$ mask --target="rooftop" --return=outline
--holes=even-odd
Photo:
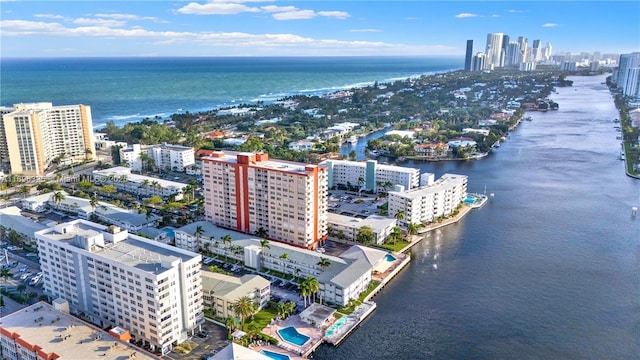
[[[91,251],[95,255],[108,259],[114,260],[125,265],[139,269],[146,272],[157,274],[161,273],[178,261],[186,262],[195,258],[200,258],[199,254],[167,245],[135,235],[128,234],[125,229],[116,234],[127,235],[123,240],[112,243],[97,244]],[[38,232],[40,236],[57,241],[62,241],[79,248],[83,248],[80,243],[79,238],[95,237],[108,232],[106,226],[83,220],[76,220]]]
[[[239,163],[238,158],[243,157],[255,158],[255,161],[251,161],[250,165],[254,168],[262,168],[270,170],[275,170],[287,172],[297,172],[303,174],[311,173],[307,169],[310,167],[317,167],[317,165],[311,165],[307,164],[274,159],[269,159],[267,154],[256,154],[247,152],[217,151],[210,156],[202,159],[205,160],[235,164]]]
[[[15,338],[23,346],[32,348],[40,353],[47,355],[57,354],[61,359],[98,359],[115,360],[130,359],[132,355],[137,359],[159,359],[152,355],[123,341],[118,340],[102,330],[86,323],[62,311],[57,310],[52,306],[42,301],[26,308],[19,310],[0,319],[0,330],[3,335]]]
[[[424,186],[407,190],[400,192],[396,192],[392,191],[388,194],[393,194],[401,197],[413,199],[421,197],[425,195],[440,191],[441,191],[443,186],[448,185],[452,183],[456,183],[461,182],[467,179],[467,176],[463,175],[450,174],[448,173],[443,175],[436,181],[432,185]]]
[[[132,173],[130,168],[124,167],[115,167],[107,169],[99,170],[94,170],[93,173],[95,175],[121,177],[125,176],[128,181],[137,183],[141,183],[146,180],[150,182],[157,182],[163,188],[172,188],[181,189],[187,186],[188,184],[152,177],[142,175],[138,174]]]
[[[394,226],[397,221],[396,219],[384,217],[379,215],[369,215],[366,219],[362,219],[350,216],[333,213],[329,212],[327,215],[327,219],[330,224],[334,224],[346,227],[355,227],[359,228],[363,226],[367,226],[371,228],[376,233],[380,232],[390,226]]]
[[[202,288],[205,293],[213,293],[217,296],[224,297],[231,301],[235,301],[241,297],[253,292],[258,289],[262,289],[270,285],[270,281],[258,275],[245,275],[241,277],[237,277],[209,271],[201,271],[202,281]]]
[[[34,232],[42,230],[46,228],[46,226],[42,224],[35,222],[29,218],[21,215],[21,210],[17,207],[11,206],[6,208],[0,209],[0,225],[9,230],[14,230],[19,233],[24,234],[28,234],[32,237]]]

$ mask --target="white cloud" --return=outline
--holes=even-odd
[[[521,13],[524,11],[512,9],[508,9],[510,10],[505,10],[509,13]]]
[[[545,27],[555,27],[559,26],[559,24],[553,23],[546,23],[540,26]]]
[[[61,15],[51,14],[35,14],[34,17],[38,18],[55,19],[64,19],[65,17]]]
[[[120,20],[148,21],[161,22],[165,23],[167,22],[156,17],[142,17],[137,15],[131,14],[121,14],[115,13],[113,14],[94,14],[93,16],[101,18],[107,18],[111,19]]]
[[[358,33],[375,32],[381,32],[381,30],[377,29],[351,29],[350,32]]]
[[[476,17],[480,16],[478,14],[468,13],[461,13],[454,16],[457,18],[467,18]]]
[[[320,11],[316,13],[321,16],[330,17],[334,17],[340,19],[345,19],[350,17],[350,14],[346,12],[340,11]]]
[[[247,12],[260,12],[260,9],[253,7],[246,6],[238,2],[234,2],[213,0],[205,4],[195,3],[193,2],[188,4],[177,10],[177,12],[190,15],[229,15]]]
[[[298,10],[299,9],[293,6],[283,6],[269,5],[267,6],[262,6],[261,9],[266,12],[268,13],[277,12],[285,12]]]
[[[501,17],[501,15],[497,14],[492,14],[491,17],[498,18],[496,17]]]
[[[279,54],[294,55],[314,55],[332,53],[344,55],[373,55],[378,54],[382,51],[392,51],[399,54],[417,55],[441,53],[453,54],[456,49],[442,46],[411,45],[365,41],[348,41],[336,39],[318,39],[285,33],[273,34],[255,34],[240,32],[195,32],[151,31],[140,27],[123,29],[110,27],[98,24],[86,26],[65,26],[59,23],[15,20],[0,20],[0,32],[7,37],[37,35],[49,38],[61,37],[88,38],[118,38],[124,41],[138,41],[140,50],[146,52],[150,51],[148,46],[152,44],[161,45],[185,44],[194,46],[201,51],[208,49],[223,50],[227,52],[235,51],[241,53],[257,53],[272,54],[277,50]]]
[[[274,19],[279,20],[293,20],[310,19],[315,17],[318,15],[312,10],[296,10],[292,11],[278,12],[272,15]]]
[[[175,11],[179,13],[191,15],[233,15],[247,12],[256,13],[263,12],[272,14],[272,17],[277,20],[298,20],[311,19],[319,16],[330,17],[341,19],[345,19],[350,17],[349,13],[341,11],[316,11],[308,9],[300,9],[294,6],[290,6],[267,5],[259,7],[253,7],[244,5],[243,3],[254,2],[265,2],[258,0],[211,0],[205,4],[192,2]]]
[[[78,18],[71,21],[75,24],[82,25],[95,25],[109,27],[118,27],[122,26],[126,24],[124,21],[112,20],[103,19],[89,18]]]

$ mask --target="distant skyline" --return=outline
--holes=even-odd
[[[487,33],[499,32],[510,35],[513,41],[519,36],[552,44],[554,52],[579,52],[626,53],[640,50],[640,2],[636,1],[413,1],[271,1],[249,0],[169,1],[14,1],[0,0],[0,57],[182,56],[465,56],[466,40],[474,40],[474,53],[485,50]]]

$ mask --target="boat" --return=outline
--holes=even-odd
[[[358,140],[357,136],[352,136],[348,138],[347,141],[348,142],[352,145],[356,145],[358,141]]]
[[[528,121],[532,121],[534,119],[530,116],[528,116],[524,118],[526,119],[524,120]]]

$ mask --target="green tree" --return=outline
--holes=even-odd
[[[288,253],[284,252],[279,257],[282,261],[282,270],[283,274],[286,274],[285,265],[285,261],[288,260]]]
[[[237,322],[236,319],[232,316],[229,315],[225,320],[225,327],[227,328],[228,332],[228,336],[230,339],[231,335],[237,326]]]
[[[320,266],[323,271],[325,270],[325,268],[331,265],[331,263],[329,259],[324,257],[321,257],[319,262],[316,265]]]
[[[264,257],[265,259],[264,250],[265,248],[270,249],[269,241],[265,239],[261,239],[260,242],[261,250],[262,248],[261,255],[261,268],[264,267]]]
[[[52,197],[52,200],[54,204],[59,204],[66,198],[64,194],[64,193],[57,191],[59,192],[55,192]]]
[[[319,293],[320,289],[319,283],[317,279],[313,277],[307,277],[307,280],[306,278],[309,288],[310,296],[313,297],[314,297],[315,294]]]
[[[223,236],[222,237],[221,239],[224,245],[225,251],[225,257],[227,260],[228,262],[228,253],[227,253],[230,243],[231,245],[231,240],[232,240],[230,235],[227,234]]]
[[[365,245],[369,245],[373,243],[375,239],[375,235],[373,230],[371,227],[367,226],[363,226],[358,229],[358,232],[356,238],[357,242],[358,242]]]
[[[232,308],[235,314],[240,318],[241,324],[241,329],[244,330],[245,320],[256,312],[257,308],[256,304],[252,300],[249,296],[241,296],[237,301],[232,304]]]
[[[307,298],[310,294],[310,291],[309,284],[306,278],[304,280],[300,282],[299,287],[298,285],[300,295],[303,299],[305,309],[307,306]]]

